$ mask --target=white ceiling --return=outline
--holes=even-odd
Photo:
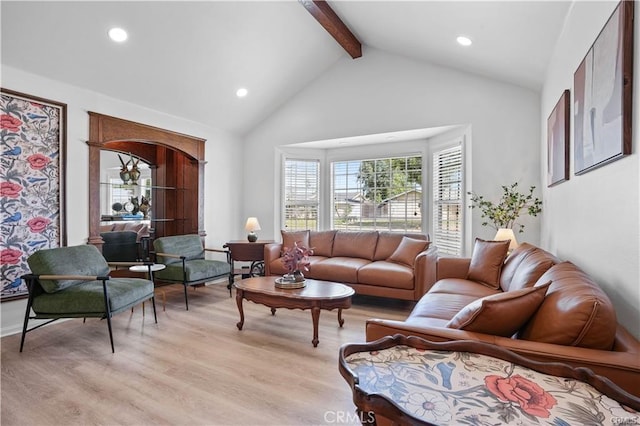
[[[2,64],[82,87],[159,111],[200,122],[241,135],[249,131],[282,104],[347,54],[297,1],[173,2],[164,1],[118,2],[31,2],[3,0],[0,4]],[[329,3],[364,45],[502,80],[536,90],[540,90],[548,62],[571,3],[563,1],[466,1],[413,1],[334,1]],[[111,26],[121,26],[129,32],[129,41],[116,45],[105,36]],[[470,48],[462,48],[455,43],[455,36],[465,34],[475,41]],[[249,96],[239,100],[234,94],[241,85],[249,88]]]

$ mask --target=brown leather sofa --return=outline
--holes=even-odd
[[[492,288],[479,282],[467,279],[470,271],[471,259],[461,258],[441,258],[437,260],[437,283],[421,298],[405,322],[371,318],[366,325],[366,339],[371,342],[384,336],[397,334],[418,336],[431,341],[476,340],[500,346],[537,361],[566,363],[575,367],[586,367],[609,379],[635,396],[640,396],[640,342],[617,322],[615,310],[608,297],[590,277],[571,262],[563,262],[549,253],[525,242],[509,256],[499,271],[499,288]],[[533,292],[540,286],[548,286],[530,317],[522,322],[509,324],[516,310],[530,309],[517,298],[508,299],[511,292]],[[459,319],[465,316],[464,310],[469,311],[470,303],[485,308],[462,328]],[[518,327],[515,333],[504,336],[505,325]]]
[[[282,275],[287,273],[281,259],[284,247],[291,247],[296,242],[314,250],[314,255],[310,257],[309,271],[304,272],[305,277],[321,280],[345,283],[353,288],[359,294],[378,296],[416,301],[435,283],[437,248],[429,247],[428,236],[421,234],[406,234],[372,231],[355,232],[341,231],[308,231],[290,232],[282,231],[282,243],[267,244],[264,249],[265,275]]]

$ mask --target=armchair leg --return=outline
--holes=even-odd
[[[184,292],[185,298],[186,310],[189,310],[188,300],[188,296],[187,285],[185,281],[184,286]]]
[[[115,353],[114,346],[112,331],[111,318],[111,316],[109,312],[106,318],[108,326],[109,336],[111,345],[112,353]]]
[[[152,304],[154,314],[154,318],[156,325],[157,323],[157,316],[156,312],[155,297],[153,297],[151,298]]]
[[[24,321],[21,339],[20,348],[20,352],[22,352],[27,331],[27,329],[31,307],[32,297],[30,296],[27,304]]]
[[[113,338],[112,332],[111,317],[110,304],[107,287],[106,282],[108,278],[102,279],[103,293],[105,305],[105,316],[107,320],[109,334],[112,351],[112,353],[115,353]]]

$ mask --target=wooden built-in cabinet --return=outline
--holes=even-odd
[[[108,150],[137,156],[150,165],[152,182],[151,193],[151,231],[154,238],[173,235],[190,234],[206,235],[204,228],[204,139],[181,134],[89,111],[90,123],[89,158],[89,242],[101,248],[103,241],[100,235],[101,210],[100,203],[100,150]]]

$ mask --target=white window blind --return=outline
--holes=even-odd
[[[458,256],[462,255],[463,221],[463,192],[462,169],[462,145],[435,152],[433,156],[433,242],[438,248],[439,254]]]
[[[318,195],[319,189],[319,160],[311,160],[285,159],[284,176],[284,204],[283,208],[284,216],[284,221],[283,228],[287,230],[317,230],[318,226],[318,221],[319,199]]]

